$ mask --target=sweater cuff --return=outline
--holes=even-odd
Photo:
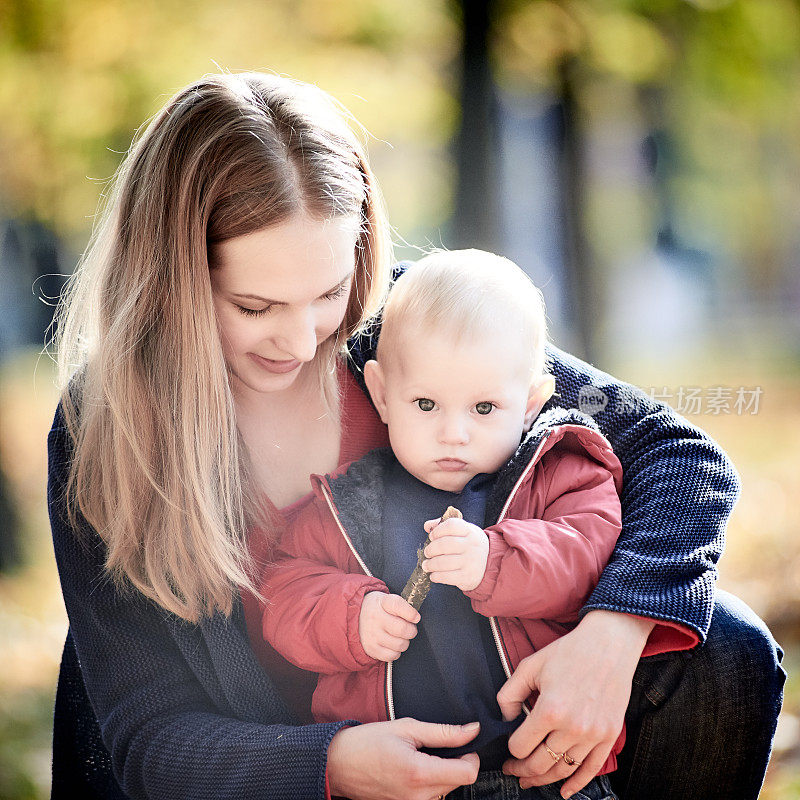
[[[334,800],[330,790],[329,769],[327,762],[326,763],[324,781],[324,786],[325,800]],[[356,720],[346,720],[335,733],[350,727],[353,727],[359,724]]]

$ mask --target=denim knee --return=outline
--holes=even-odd
[[[780,663],[783,653],[765,625],[745,603],[727,592],[718,590],[707,641],[690,651],[660,655],[642,660],[634,678],[633,692],[626,720],[629,736],[611,781],[625,800],[733,800],[757,799],[766,769],[781,703],[785,673]]]
[[[699,648],[694,657],[707,658],[710,662],[710,668],[716,674],[719,684],[724,686],[729,680],[736,684],[743,679],[754,681],[759,691],[748,691],[743,694],[757,702],[765,714],[774,716],[776,722],[780,709],[786,673],[781,665],[783,651],[763,621],[739,598],[723,590],[717,590],[713,620],[705,647]],[[742,692],[733,692],[741,697]]]

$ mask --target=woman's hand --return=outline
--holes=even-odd
[[[433,800],[462,785],[474,783],[478,775],[479,759],[475,752],[449,759],[419,753],[419,747],[453,747],[465,745],[477,735],[480,726],[478,722],[463,726],[421,722],[410,718],[397,720],[360,725],[343,729],[336,733],[329,746],[327,767],[331,796],[342,796],[356,800]]]
[[[584,787],[599,771],[620,733],[631,692],[632,678],[648,636],[655,623],[621,613],[599,610],[588,613],[575,629],[522,661],[497,696],[504,718],[510,720],[519,716],[522,702],[534,692],[539,693],[531,712],[509,739],[509,750],[513,757],[503,765],[503,772],[518,776],[522,787],[539,786],[567,778],[560,793],[565,798]],[[567,757],[556,761],[547,748],[557,755],[566,753]]]

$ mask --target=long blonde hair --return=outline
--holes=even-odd
[[[230,614],[237,589],[254,589],[245,533],[254,520],[258,503],[247,477],[247,457],[237,431],[232,397],[218,333],[209,279],[208,246],[281,222],[302,209],[321,219],[343,215],[360,217],[354,284],[344,321],[318,362],[322,364],[336,342],[344,342],[377,311],[385,295],[390,261],[389,231],[379,191],[360,141],[348,124],[344,110],[318,88],[265,73],[209,75],[174,95],[134,142],[116,175],[103,212],[82,261],[68,284],[59,312],[56,342],[63,413],[74,447],[67,493],[75,523],[79,513],[94,527],[107,546],[106,568],[123,585],[132,586],[167,610],[191,622],[218,611]],[[335,399],[330,370],[321,369],[323,392]]]

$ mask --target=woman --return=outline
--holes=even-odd
[[[360,368],[375,343],[363,330],[386,294],[390,248],[380,195],[360,144],[324,92],[285,79],[252,74],[209,76],[175,95],[132,148],[115,180],[114,193],[62,307],[59,348],[63,392],[49,440],[49,501],[54,544],[70,626],[56,703],[53,795],[153,798],[269,797],[434,798],[475,779],[477,758],[433,759],[418,748],[466,744],[475,730],[400,720],[370,725],[300,725],[309,711],[300,675],[247,634],[257,606],[251,578],[282,526],[306,502],[309,473],[325,473],[385,442],[385,433],[362,391]],[[730,663],[736,645],[698,648],[696,657],[655,656],[638,664],[647,640],[657,653],[659,637],[705,638],[711,616],[714,564],[737,488],[735,474],[714,444],[664,407],[651,404],[629,415],[614,412],[615,403],[640,399],[635,390],[554,349],[551,363],[563,405],[576,405],[581,386],[591,383],[606,392],[610,407],[596,419],[616,449],[626,471],[623,536],[578,628],[522,664],[503,700],[512,708],[522,683],[541,692],[533,715],[522,730],[507,769],[529,785],[569,777],[563,793],[579,790],[610,749],[627,709],[632,762],[619,772],[625,798],[656,797],[667,772],[698,778],[682,795],[709,798],[732,775],[738,788],[724,797],[755,797],[765,767],[780,698],[781,675],[774,644],[756,620],[715,615],[709,638],[749,635],[758,664],[719,678],[724,692],[736,692],[747,735],[712,737],[731,757],[708,760],[682,739],[702,730],[699,721],[735,706],[709,694],[710,679],[693,665],[715,660]],[[686,709],[681,693],[706,692],[688,723],[646,705],[672,695]],[[581,742],[584,765],[542,761],[544,739],[557,746]],[[682,761],[664,761],[645,747],[675,743]],[[337,353],[349,339],[348,370]]]

